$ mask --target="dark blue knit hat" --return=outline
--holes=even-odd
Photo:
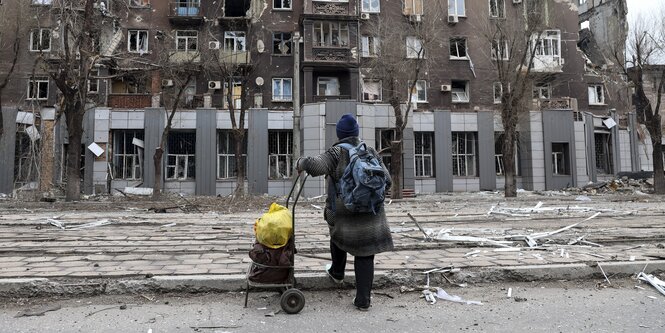
[[[344,114],[337,123],[336,128],[336,133],[339,140],[343,139],[347,137],[354,136],[359,136],[359,128],[358,124],[356,120],[352,114]]]

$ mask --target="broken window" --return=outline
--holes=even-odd
[[[415,150],[415,154],[414,158],[415,162],[415,177],[434,177],[434,169],[433,160],[434,152],[433,148],[434,136],[434,132],[414,132]]]
[[[406,50],[407,58],[414,59],[420,59],[424,58],[424,49],[422,44],[422,40],[416,37],[412,36],[406,36]]]
[[[229,109],[229,102],[228,98],[230,97],[233,104],[234,110],[240,110],[242,106],[242,82],[239,78],[235,78],[224,82],[223,97],[223,109]],[[232,87],[229,92],[229,83]]]
[[[500,82],[494,82],[493,85],[493,100],[494,104],[500,104],[502,101],[503,90],[502,83]]]
[[[551,97],[551,86],[548,84],[535,84],[533,88],[533,98],[538,99],[550,99]]]
[[[292,49],[292,34],[289,32],[274,32],[273,35],[273,55],[291,55]]]
[[[613,174],[612,142],[610,133],[599,133],[594,133],[595,151],[595,159],[596,169],[598,173],[603,174]]]
[[[27,90],[27,95],[28,99],[39,100],[44,100],[48,99],[49,81],[47,77],[37,77],[29,80]]]
[[[380,55],[380,39],[375,36],[361,36],[361,43],[362,57],[375,57]]]
[[[148,83],[149,81],[147,77],[138,75],[129,75],[125,76],[119,77],[113,79],[111,83],[111,94],[145,94],[150,92]]]
[[[494,40],[492,41],[491,50],[491,59],[494,60],[509,60],[509,53],[508,42],[505,40]]]
[[[197,98],[196,91],[196,80],[197,79],[193,78],[184,89],[183,94],[183,99],[181,103],[184,108],[192,109],[198,107],[203,106],[199,104],[200,100]]]
[[[416,15],[423,15],[423,0],[404,0],[403,3],[403,14],[407,16]]]
[[[467,57],[466,38],[460,37],[456,37],[454,38],[450,38],[450,59],[468,59]]]
[[[495,148],[495,167],[496,175],[500,176],[505,174],[505,170],[503,156],[503,148],[504,132],[495,132],[494,138]],[[516,131],[516,140],[514,150],[514,155],[515,159],[514,164],[515,168],[514,172],[515,176],[520,174],[519,153],[518,146],[519,148],[519,136]]]
[[[604,95],[604,86],[601,84],[593,84],[588,86],[588,100],[590,105],[603,105],[605,104]]]
[[[113,173],[112,177],[115,179],[134,180],[142,179],[143,157],[143,147],[144,134],[143,130],[113,130],[113,144],[112,148],[113,158]]]
[[[166,177],[167,180],[178,180],[195,179],[195,156],[196,136],[196,132],[172,132],[168,134],[168,147]]]
[[[244,52],[246,49],[245,36],[245,32],[239,31],[228,31],[224,33],[224,50],[228,52]]]
[[[32,0],[32,4],[37,5],[50,5],[52,2],[52,0]]]
[[[95,94],[99,92],[99,78],[98,80],[99,75],[99,71],[97,70],[91,70],[89,74],[88,81],[88,93]]]
[[[129,0],[129,6],[132,7],[145,7],[150,5],[150,0]]]
[[[14,180],[18,188],[19,187],[37,180],[38,166],[37,158],[39,155],[39,141],[31,139],[28,128],[36,129],[31,125],[19,125],[17,129],[15,140],[14,173]]]
[[[148,30],[128,30],[128,51],[135,53],[144,53],[148,51]]]
[[[51,30],[47,28],[43,28],[39,29],[35,29],[31,30],[30,35],[30,51],[36,51],[49,52],[51,48]]]
[[[200,12],[200,0],[176,0],[175,3],[177,16],[198,16]]]
[[[451,83],[451,94],[453,103],[468,103],[470,99],[469,98],[469,86],[468,81],[462,81],[452,80]]]
[[[453,176],[460,176],[473,177],[477,176],[477,132],[452,132],[452,149],[453,171]]]
[[[427,82],[424,80],[417,80],[416,83],[411,92],[411,99],[412,103],[426,103],[427,101]],[[410,87],[411,83],[409,83]]]
[[[568,143],[552,143],[552,171],[553,175],[570,175],[569,156],[569,152]]]
[[[317,96],[339,96],[340,94],[339,86],[339,82],[337,77],[319,77],[317,81],[318,89]]]
[[[533,35],[530,42],[531,47],[535,47],[535,54],[532,65],[533,68],[540,69],[550,68],[561,64],[561,36],[559,30],[547,30],[541,33]]]
[[[291,131],[269,131],[269,175],[270,179],[287,179],[291,177],[292,169],[292,150],[293,140]]]
[[[273,91],[272,96],[272,100],[275,101],[289,102],[292,101],[292,78],[272,78],[272,89]]]
[[[232,131],[228,130],[218,131],[217,138],[218,138],[217,145],[217,179],[228,179],[236,177],[237,173],[237,162],[235,154],[235,140],[233,137]],[[245,164],[245,169],[246,171],[247,137],[245,134],[244,138],[241,157]]]
[[[378,102],[382,100],[382,81],[373,79],[363,79],[362,90],[362,95],[363,101],[370,102]]]
[[[489,0],[489,7],[490,17],[497,18],[501,18],[505,17],[505,5],[504,0]]]
[[[243,17],[247,16],[247,13],[250,8],[251,0],[225,0],[224,7],[224,17]]]
[[[62,152],[61,159],[63,166],[60,170],[61,174],[60,173],[60,178],[62,182],[67,182],[68,178],[67,175],[67,169],[70,163],[70,159],[68,157],[70,146],[67,142],[66,144],[63,144],[63,148]],[[85,160],[87,148],[85,144],[81,144],[79,161],[80,165],[79,172],[79,179],[83,184],[85,169]]]
[[[314,22],[314,33],[313,38],[314,46],[327,47],[349,47],[349,27],[347,22]]]
[[[291,0],[273,0],[273,9],[291,9],[292,7]]]
[[[448,0],[448,15],[461,16],[466,16],[465,11],[465,0]]]
[[[380,11],[380,0],[362,0],[361,7],[361,11],[367,13],[379,13]],[[404,0],[405,5],[410,2],[409,0]],[[422,0],[420,0],[420,3],[422,3]]]
[[[185,51],[183,52],[192,51],[196,51],[198,48],[198,31],[192,30],[177,30],[176,33],[176,47],[177,51]]]
[[[380,155],[384,164],[388,170],[391,170],[391,155],[390,148],[393,141],[395,141],[395,129],[377,129],[376,132],[376,145],[375,149]]]

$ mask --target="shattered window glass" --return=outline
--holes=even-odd
[[[269,145],[269,179],[286,179],[291,177],[293,167],[292,166],[293,162],[292,157],[292,147],[293,143],[292,132],[288,131],[270,131],[268,143]]]

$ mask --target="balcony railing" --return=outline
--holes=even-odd
[[[540,99],[536,100],[537,104],[537,109],[542,110],[569,110],[575,108],[575,104],[571,98],[556,98],[552,99]]]
[[[309,9],[311,14],[326,15],[356,15],[355,12],[350,10],[351,6],[349,1],[345,2],[341,2],[321,1],[313,0],[309,6],[306,7],[312,6]]]
[[[197,17],[202,16],[200,5],[200,1],[192,0],[183,0],[179,1],[174,1],[170,3],[170,17]]]
[[[108,94],[108,107],[114,108],[118,108],[135,109],[142,108],[151,107],[152,103],[152,94]]]
[[[231,64],[250,64],[250,52],[246,51],[228,51],[220,48],[219,59],[220,63]]]
[[[350,100],[352,96],[348,95],[314,95],[313,98],[314,102],[322,102],[328,100]]]
[[[347,48],[329,47],[312,47],[312,61],[337,62],[351,62],[351,50]]]

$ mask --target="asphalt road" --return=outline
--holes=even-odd
[[[369,312],[361,312],[352,307],[353,290],[305,291],[306,305],[300,315],[274,314],[279,308],[278,293],[264,292],[250,293],[249,308],[243,308],[244,294],[238,293],[192,295],[156,295],[110,296],[75,299],[6,299],[0,301],[0,332],[206,332],[457,332],[665,332],[665,297],[650,286],[633,280],[612,280],[610,286],[601,281],[576,282],[564,281],[546,283],[512,284],[505,283],[473,285],[463,288],[449,285],[444,287],[450,294],[458,295],[467,300],[481,301],[483,305],[460,304],[441,300],[432,305],[420,297],[420,291],[401,293],[398,289],[376,290],[373,296],[373,306]],[[15,317],[23,311],[42,306],[57,310],[46,312],[43,316]],[[507,297],[508,288],[512,289],[512,298]]]

